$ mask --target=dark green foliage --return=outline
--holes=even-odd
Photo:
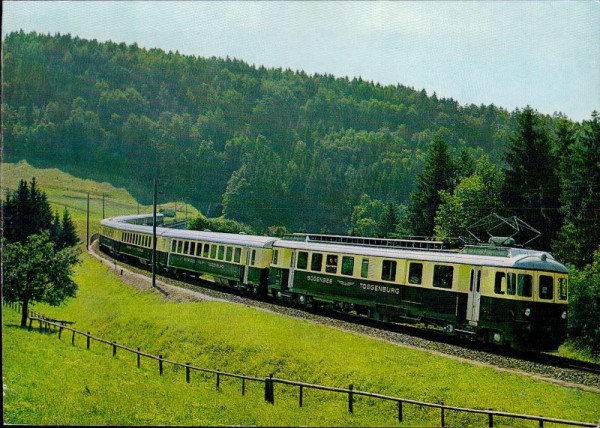
[[[77,285],[71,278],[74,265],[78,263],[78,248],[70,247],[58,250],[47,234],[43,234],[35,234],[28,236],[25,242],[3,243],[4,248],[2,269],[3,279],[3,299],[8,302],[21,302],[23,306],[21,322],[21,326],[26,326],[28,305],[34,302],[43,302],[56,306],[60,305],[66,298],[75,296]]]
[[[254,234],[255,232],[248,226],[242,223],[233,220],[222,218],[207,218],[201,214],[190,221],[188,225],[188,229],[193,230],[198,230],[203,231],[208,230],[213,232],[234,233],[239,233]]]
[[[512,215],[516,215],[524,221],[543,234],[535,243],[536,247],[547,250],[560,227],[562,217],[559,210],[560,206],[559,200],[560,190],[557,169],[558,162],[553,152],[548,133],[540,115],[528,106],[522,111],[516,112],[517,128],[511,137],[509,146],[505,158],[506,166],[504,186],[505,213]]]
[[[452,192],[444,190],[440,191],[441,203],[435,217],[435,237],[442,238],[468,236],[467,228],[478,221],[495,212],[499,212],[503,209],[502,191],[504,175],[501,169],[490,161],[486,155],[475,162],[472,174],[461,178]]]
[[[582,270],[572,272],[570,277],[569,300],[569,336],[578,346],[586,349],[595,357],[600,357],[600,246],[596,250],[593,254],[591,263],[585,266]]]
[[[7,191],[6,199],[2,206],[3,210],[4,224],[4,237],[10,242],[24,242],[29,235],[53,231],[53,215],[45,193],[37,188],[37,184],[34,177],[28,186],[26,180],[21,180],[18,189],[13,192]]]
[[[167,199],[187,199],[199,208],[222,203],[227,217],[247,222],[264,231],[269,225],[283,225],[294,230],[345,232],[350,226],[350,214],[364,192],[382,201],[406,202],[412,189],[415,172],[421,170],[427,143],[439,133],[453,146],[482,147],[498,159],[511,118],[507,111],[492,106],[460,106],[455,100],[439,98],[399,85],[384,86],[361,80],[252,66],[235,59],[201,58],[108,42],[87,41],[68,35],[49,36],[33,33],[16,32],[6,35],[3,47],[3,131],[5,152],[9,158],[25,157],[78,174],[129,188],[141,201],[151,202],[151,178],[158,178]]]
[[[392,202],[388,202],[385,206],[385,208],[378,225],[378,236],[384,238],[392,238],[396,231],[397,226],[399,221],[398,210],[396,206]]]
[[[562,228],[559,233],[558,238],[553,245],[558,257],[581,267],[592,262],[592,254],[600,240],[600,118],[597,112],[594,112],[591,120],[583,122],[577,131],[561,129],[562,133],[559,138],[563,145],[561,160],[562,208],[565,218]]]
[[[3,236],[9,242],[19,242],[24,243],[30,235],[36,234],[47,233],[51,241],[60,249],[70,246],[77,245],[79,241],[74,224],[67,209],[63,210],[62,221],[57,211],[53,215],[45,192],[39,189],[34,176],[28,186],[26,180],[21,180],[18,189],[12,192],[8,191],[6,195],[6,200],[2,205],[4,220]]]
[[[431,143],[428,149],[425,167],[416,179],[416,191],[411,196],[411,203],[409,207],[410,217],[413,233],[419,236],[432,236],[435,224],[435,215],[441,202],[440,191],[450,190],[452,186],[455,171],[448,144],[443,139],[436,137]]]
[[[59,235],[59,238],[57,242],[57,248],[60,249],[77,245],[79,243],[79,239],[76,232],[75,226],[73,222],[67,209],[65,208],[63,212],[61,228]]]

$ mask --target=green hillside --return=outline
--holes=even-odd
[[[149,181],[156,176],[169,200],[187,200],[210,215],[219,215],[220,203],[228,216],[257,226],[284,225],[292,229],[345,231],[353,208],[363,193],[384,201],[407,202],[415,175],[422,167],[424,151],[435,136],[443,137],[457,153],[464,148],[486,151],[499,159],[513,120],[508,112],[494,106],[461,105],[455,101],[400,85],[385,86],[363,80],[252,66],[238,59],[202,58],[119,43],[90,41],[67,35],[47,35],[19,32],[6,35],[3,47],[3,128],[5,152],[9,161],[25,158],[39,167],[57,166],[77,176],[110,182],[117,187],[124,187],[145,204],[151,203]]]

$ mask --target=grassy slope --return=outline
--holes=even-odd
[[[232,304],[209,302],[178,304],[164,301],[157,295],[135,291],[121,284],[108,268],[86,256],[76,278],[80,286],[78,297],[59,309],[38,305],[37,309],[50,315],[76,321],[76,326],[100,336],[178,361],[261,377],[273,372],[278,377],[343,387],[351,383],[358,389],[434,402],[442,400],[451,405],[500,410],[595,422],[599,418],[600,395],[564,388],[523,377],[398,347],[362,337]],[[223,393],[215,393],[213,379],[190,386],[181,385],[184,374],[168,369],[164,378],[159,379],[155,365],[148,362],[138,372],[132,355],[119,355],[114,362],[109,349],[98,344],[89,352],[44,335],[29,333],[16,328],[8,313],[4,323],[4,381],[10,389],[5,399],[5,421],[32,424],[136,424],[389,425],[395,423],[392,403],[381,404],[362,398],[357,399],[354,417],[345,412],[345,397],[314,391],[306,392],[304,409],[297,409],[297,389],[276,386],[276,408],[264,404],[260,385],[249,386],[249,396],[239,397],[239,381],[223,381]],[[52,177],[48,170],[33,170],[25,164],[9,165],[13,181],[35,175],[53,203],[59,205],[75,201],[69,208],[85,205],[81,188],[87,182],[73,182],[73,190],[62,191],[59,183],[54,190],[46,184]],[[408,425],[439,424],[437,412],[420,411],[408,405],[404,414]],[[122,213],[131,213],[138,206],[123,190],[111,189],[106,191],[124,206]],[[458,425],[486,423],[481,417],[449,413],[447,423]],[[85,211],[71,210],[77,226],[85,225]],[[92,223],[97,224],[101,211],[101,204],[92,209]],[[54,170],[58,183],[69,178]],[[4,186],[8,187],[6,176],[7,168],[3,164]],[[88,395],[81,380],[88,378]],[[83,368],[78,368],[74,361],[82,361]]]

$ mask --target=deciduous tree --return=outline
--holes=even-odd
[[[5,243],[2,268],[3,272],[3,294],[6,302],[22,302],[21,326],[26,326],[29,305],[34,302],[44,302],[57,307],[67,298],[76,296],[77,284],[72,280],[73,268],[78,262],[78,254],[79,250],[75,247],[68,247],[57,251],[56,245],[50,240],[47,233],[30,235],[24,243],[20,242]]]

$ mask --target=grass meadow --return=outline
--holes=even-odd
[[[78,296],[59,307],[37,304],[36,310],[52,317],[74,321],[75,328],[109,340],[169,359],[202,367],[261,377],[274,373],[275,377],[344,388],[352,383],[355,389],[412,399],[451,405],[593,422],[600,418],[600,394],[565,387],[513,373],[459,361],[314,324],[231,303],[213,302],[173,303],[150,291],[139,291],[121,283],[115,271],[85,253],[74,275],[79,287]],[[18,327],[18,314],[10,309],[3,309],[3,354],[4,422],[13,424],[46,425],[158,425],[383,426],[398,425],[395,404],[356,396],[353,414],[347,413],[347,396],[323,391],[304,390],[304,407],[298,408],[298,388],[275,385],[275,405],[265,404],[263,384],[247,383],[246,395],[242,397],[240,380],[222,379],[220,391],[216,390],[214,376],[192,373],[191,385],[185,384],[185,371],[166,364],[163,376],[159,376],[157,362],[142,359],[141,369],[136,367],[136,356],[119,350],[114,358],[110,346],[94,342],[88,352],[81,336],[72,347],[69,333],[58,340],[58,333],[39,333]],[[106,215],[133,213],[138,204],[124,190],[66,177],[56,170],[35,170],[21,163],[8,166],[14,182],[35,175],[54,207],[68,206],[81,233],[85,236],[85,211],[81,205],[90,186],[110,193],[123,209]],[[404,405],[404,426],[439,425],[439,411]],[[446,424],[454,426],[486,426],[487,417],[447,411]],[[525,421],[496,418],[497,425],[534,425]],[[96,204],[90,219],[97,227],[102,208]],[[47,186],[53,178],[50,171],[58,175],[56,187]]]

